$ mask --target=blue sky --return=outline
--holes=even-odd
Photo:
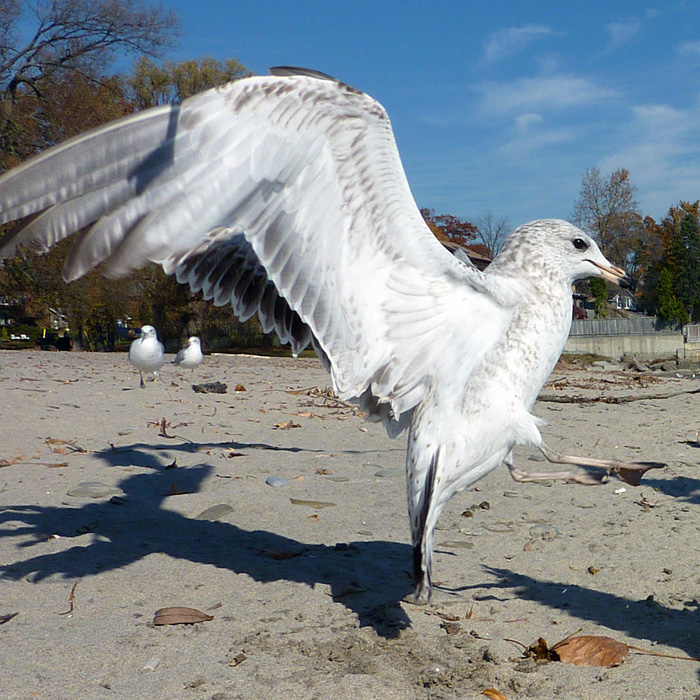
[[[622,166],[630,171],[642,212],[658,219],[679,200],[700,200],[700,2],[571,1],[563,3],[492,0],[488,2],[335,1],[313,2],[193,0],[163,0],[163,7],[174,9],[183,24],[181,46],[169,57],[179,59],[212,56],[217,59],[238,58],[255,73],[266,73],[269,65],[296,65],[324,71],[371,94],[383,104],[390,115],[408,178],[418,205],[474,220],[489,212],[514,226],[536,218],[569,218],[585,170],[596,165],[605,175]]]

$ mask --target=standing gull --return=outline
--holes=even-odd
[[[143,376],[143,372],[153,373],[154,377],[158,378],[158,372],[165,362],[163,344],[158,340],[156,329],[150,325],[145,325],[141,327],[141,335],[131,343],[129,350],[129,362],[138,369],[140,374],[140,387],[145,388]]]
[[[422,604],[430,600],[433,532],[440,513],[450,497],[506,461],[516,443],[539,446],[551,460],[559,458],[544,445],[531,407],[564,347],[572,318],[571,284],[593,275],[624,284],[629,278],[603,256],[594,241],[571,223],[544,219],[516,228],[493,263],[483,273],[444,249],[427,227],[410,193],[387,114],[379,103],[356,89],[318,73],[278,67],[270,76],[252,77],[206,91],[182,102],[137,113],[72,139],[33,158],[0,178],[0,220],[30,217],[0,243],[0,256],[10,257],[20,243],[45,252],[60,239],[78,233],[63,274],[71,282],[102,262],[104,274],[116,278],[152,262],[217,305],[229,304],[243,321],[258,313],[264,332],[274,331],[297,354],[311,343],[331,375],[339,398],[356,401],[395,437],[408,427],[407,490],[416,589],[409,599]],[[621,463],[600,461],[608,469]]]
[[[186,345],[178,351],[173,362],[177,365],[183,368],[187,368],[191,369],[191,377],[195,368],[201,364],[203,360],[203,355],[201,349],[201,342],[199,338],[194,336],[189,338]]]

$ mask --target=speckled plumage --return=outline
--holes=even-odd
[[[0,222],[32,216],[0,244],[0,256],[9,257],[21,243],[42,250],[80,230],[63,274],[72,281],[102,262],[107,275],[121,276],[152,261],[218,305],[229,304],[242,320],[257,313],[265,332],[274,331],[298,353],[311,342],[322,359],[341,398],[358,401],[395,436],[410,425],[407,482],[416,585],[413,601],[424,604],[429,599],[433,528],[448,497],[499,465],[516,442],[540,442],[537,422],[528,411],[564,345],[571,317],[571,282],[595,274],[619,281],[623,272],[611,266],[588,236],[565,221],[537,221],[517,229],[485,273],[447,252],[428,229],[410,193],[386,112],[373,98],[326,76],[286,69],[270,77],[252,77],[204,92],[181,103],[139,113],[61,144],[0,177]]]

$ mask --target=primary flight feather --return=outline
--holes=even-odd
[[[180,103],[148,110],[88,132],[51,149],[0,177],[0,223],[31,216],[24,225],[0,242],[0,256],[9,258],[20,244],[44,251],[72,233],[77,236],[63,274],[70,282],[101,263],[108,276],[122,276],[152,261],[218,305],[230,304],[243,320],[257,313],[266,332],[273,330],[298,353],[311,342],[330,372],[339,397],[356,401],[383,421],[392,437],[410,425],[407,458],[408,505],[414,554],[415,603],[427,603],[431,593],[432,533],[447,499],[505,461],[515,443],[542,444],[531,407],[566,343],[571,319],[571,283],[594,274],[620,283],[625,273],[610,264],[587,235],[566,221],[542,220],[518,228],[484,273],[445,250],[426,226],[411,195],[386,112],[373,98],[319,73],[279,69],[271,76],[248,78],[201,93]]]

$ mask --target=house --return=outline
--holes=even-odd
[[[611,305],[620,310],[631,311],[639,311],[639,307],[636,298],[626,289],[619,288],[615,292],[613,296],[608,300]]]

